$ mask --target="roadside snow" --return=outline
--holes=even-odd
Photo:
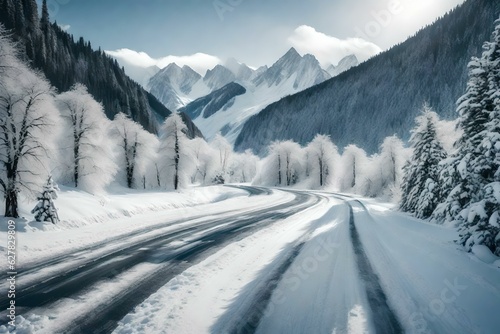
[[[392,307],[396,312],[407,333],[496,333],[500,327],[500,318],[495,314],[500,307],[500,270],[492,264],[486,264],[473,255],[467,253],[453,241],[459,238],[456,229],[428,223],[408,216],[404,214],[388,210],[379,205],[363,201],[368,208],[369,214],[357,202],[352,202],[354,211],[356,226],[367,255],[378,275]],[[482,249],[476,249],[477,256],[486,257]],[[491,263],[494,258],[489,258],[486,262]]]
[[[46,259],[52,258],[56,255],[72,252],[127,234],[146,229],[151,230],[147,237],[154,235],[154,227],[162,224],[222,213],[235,210],[249,210],[258,207],[265,207],[285,202],[294,196],[286,193],[248,197],[248,192],[234,188],[219,186],[186,189],[180,192],[140,192],[117,188],[111,193],[98,197],[72,189],[63,189],[56,203],[62,222],[56,225],[49,223],[26,222],[26,220],[16,220],[17,238],[17,266],[20,267]],[[5,229],[0,232],[0,250],[6,249],[7,233]],[[21,211],[26,218],[33,219],[26,214],[33,203],[23,203]],[[0,226],[6,227],[6,218],[0,218]],[[5,268],[7,263],[1,263],[0,269]]]

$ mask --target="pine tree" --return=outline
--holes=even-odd
[[[49,176],[46,183],[43,188],[41,195],[37,198],[39,202],[31,212],[33,214],[35,214],[35,220],[39,222],[52,222],[54,225],[60,221],[57,210],[53,201],[58,198],[57,193],[59,190],[58,186],[53,182],[51,174]]]
[[[447,182],[452,188],[445,202],[438,207],[433,215],[438,219],[443,217],[456,223],[459,227],[460,238],[459,242],[469,251],[476,245],[485,245],[495,254],[500,255],[500,229],[499,225],[500,199],[500,128],[499,124],[500,96],[500,20],[497,19],[492,41],[484,44],[484,51],[481,58],[474,58],[469,65],[469,80],[466,93],[459,101],[459,125],[463,130],[463,135],[456,144],[457,152],[446,167]]]
[[[439,178],[439,162],[446,157],[446,153],[437,137],[436,126],[438,119],[438,115],[425,105],[422,115],[416,118],[417,127],[412,132],[410,141],[413,154],[411,159],[404,168],[404,174],[402,186],[402,191],[403,195],[400,205],[401,210],[412,213],[419,218],[428,218],[432,213],[438,203],[438,188],[436,185]]]
[[[47,4],[47,0],[43,0],[42,5],[41,17],[40,21],[40,25],[41,29],[45,32],[48,31],[50,24],[49,17],[49,13]]]

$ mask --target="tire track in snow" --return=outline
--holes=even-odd
[[[98,250],[107,245],[125,240],[160,229],[203,218],[206,214],[201,214],[178,220],[153,225],[146,228],[125,233],[118,236],[94,243],[92,245],[80,247],[61,254],[51,255],[50,257],[40,260],[35,263],[29,262],[24,264],[18,268],[18,278],[38,271],[43,268],[63,263],[71,257],[76,258],[92,251]],[[236,186],[228,185],[224,187],[243,190],[249,193],[249,197],[261,195],[271,195],[272,190],[266,188],[250,186]],[[230,210],[221,211],[219,214],[224,214],[237,213],[239,210],[228,209]]]
[[[272,275],[263,284],[264,288],[260,290],[254,295],[254,299],[247,311],[245,312],[245,316],[238,321],[228,333],[235,334],[251,334],[255,333],[260,323],[261,319],[265,314],[265,311],[271,299],[273,293],[284,275],[299,254],[306,242],[301,242],[293,247],[288,257],[284,260],[280,266],[276,268]]]
[[[115,329],[118,322],[135,307],[173,278],[192,266],[198,263],[231,242],[248,236],[276,221],[285,219],[298,213],[307,208],[316,205],[321,201],[321,197],[300,192],[288,191],[296,195],[296,200],[281,206],[281,211],[276,208],[258,211],[259,215],[239,220],[235,227],[228,229],[223,229],[201,239],[199,243],[183,251],[153,275],[145,279],[135,286],[124,291],[114,298],[111,304],[99,305],[92,313],[76,319],[70,327],[65,329],[65,333],[80,334],[87,334],[91,328],[93,334],[111,333]],[[310,198],[314,198],[313,202],[309,203]]]
[[[238,334],[252,334],[256,332],[260,323],[262,318],[266,315],[266,310],[271,300],[273,294],[285,274],[299,255],[307,241],[313,233],[315,231],[309,231],[302,236],[290,250],[288,250],[284,260],[281,260],[277,267],[273,269],[269,277],[259,284],[263,287],[257,291],[253,296],[252,300],[243,312],[239,312],[243,315],[227,330],[223,333]],[[327,196],[314,194],[319,198],[327,199]],[[298,194],[303,192],[296,191],[294,193]]]
[[[368,301],[371,310],[373,323],[377,333],[391,334],[404,333],[400,323],[395,314],[389,306],[387,301],[387,297],[382,289],[378,275],[374,271],[362,245],[355,223],[354,218],[353,207],[347,200],[343,199],[345,203],[349,206],[350,218],[349,216],[350,235],[361,280],[364,282]],[[364,204],[356,200],[362,207],[366,211]]]
[[[48,296],[55,293],[55,300],[67,297],[74,296],[78,297],[73,288],[81,289],[83,285],[88,286],[93,283],[116,276],[117,273],[109,272],[110,267],[121,267],[119,271],[125,271],[133,265],[142,262],[158,261],[159,269],[151,273],[145,273],[143,280],[116,294],[111,301],[96,302],[94,310],[77,316],[65,330],[64,333],[110,333],[116,326],[117,322],[139,304],[171,279],[226,245],[255,232],[278,220],[284,219],[316,204],[320,201],[320,197],[304,193],[292,192],[295,196],[294,200],[267,208],[254,211],[243,216],[239,215],[209,220],[213,226],[223,225],[208,232],[207,225],[203,225],[201,230],[207,231],[189,244],[173,254],[162,254],[162,246],[168,239],[180,236],[185,233],[200,232],[195,230],[184,230],[164,235],[148,241],[132,245],[126,253],[122,250],[112,255],[112,257],[128,254],[133,256],[110,264],[98,260],[89,262],[90,272],[83,268],[79,268],[82,272],[72,277],[63,274],[59,282],[41,282],[42,288],[34,292],[41,298],[32,307],[54,301],[54,296]]]

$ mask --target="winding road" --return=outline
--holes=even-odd
[[[485,301],[498,305],[500,300],[499,273],[494,269],[470,260],[451,243],[454,231],[412,219],[366,200],[339,194],[246,186],[231,186],[246,196],[229,199],[223,197],[181,217],[161,219],[78,249],[26,264],[18,269],[16,300],[16,315],[27,320],[28,333],[242,333],[378,333],[395,334],[407,332],[489,332],[479,330],[482,325],[497,328],[495,323],[482,321],[483,313],[474,313],[474,309]],[[0,294],[0,306],[4,311],[8,306],[6,294]],[[0,333],[5,333],[6,313],[1,315]],[[436,305],[445,307],[438,318],[432,313]],[[0,288],[6,290],[6,282],[0,282]]]
[[[54,303],[71,298],[77,302],[79,295],[83,294],[94,285],[105,280],[110,280],[142,263],[152,263],[156,265],[152,272],[142,273],[140,281],[116,294],[111,301],[101,303],[97,301],[92,313],[78,315],[63,332],[68,333],[111,333],[116,326],[117,322],[145,299],[174,277],[233,241],[243,238],[277,221],[282,220],[319,203],[323,197],[302,192],[290,191],[294,195],[293,199],[284,204],[275,205],[262,209],[256,209],[245,212],[233,212],[229,209],[219,213],[215,219],[213,213],[205,220],[202,215],[163,224],[153,228],[156,230],[198,220],[196,224],[174,229],[144,240],[130,241],[131,238],[137,239],[138,235],[151,232],[152,227],[105,241],[107,244],[116,243],[116,249],[108,253],[96,257],[94,252],[104,245],[99,244],[67,254],[62,254],[40,263],[32,264],[26,268],[18,268],[18,279],[21,283],[25,277],[28,284],[18,284],[16,303],[19,315],[27,314],[37,309],[47,307]],[[256,187],[234,186],[248,192],[250,196],[263,196],[271,194],[271,190]],[[64,264],[64,269],[46,276],[44,270]],[[5,310],[9,304],[5,294],[0,296],[0,307]],[[176,241],[190,239],[178,245],[171,245]],[[92,252],[92,256],[85,255]]]

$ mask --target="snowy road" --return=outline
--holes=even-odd
[[[500,270],[464,252],[453,243],[456,233],[453,229],[432,225],[395,212],[376,202],[328,193],[275,190],[250,187],[238,187],[248,192],[249,196],[222,200],[204,207],[205,214],[196,213],[110,238],[103,242],[30,264],[23,270],[18,283],[19,333],[343,333],[495,333],[500,326],[500,319],[490,314],[500,308]],[[5,309],[6,301],[0,298],[1,306]]]

